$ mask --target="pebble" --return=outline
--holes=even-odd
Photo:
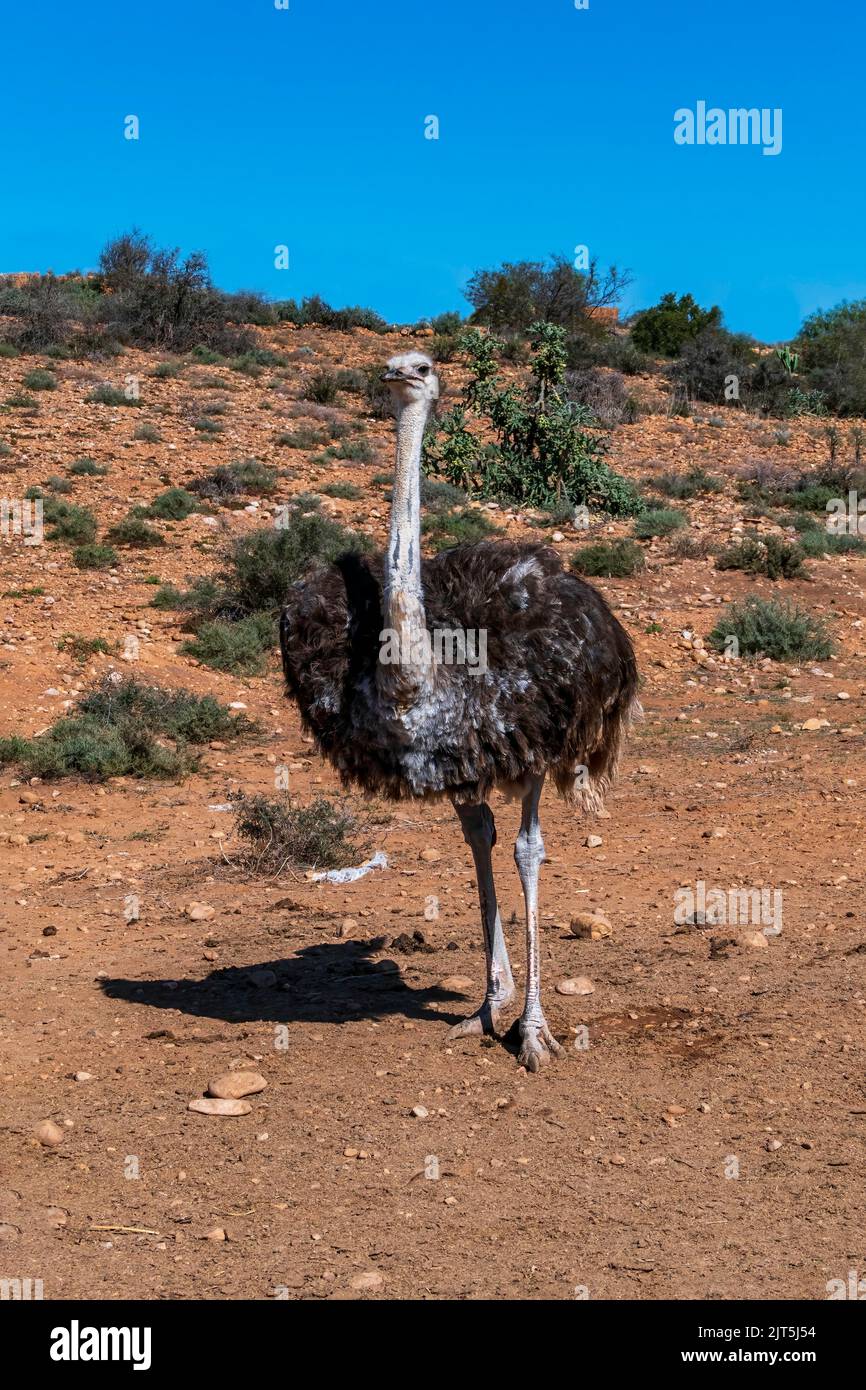
[[[259,1073],[239,1070],[225,1073],[211,1081],[208,1086],[208,1095],[220,1099],[240,1099],[248,1095],[257,1094],[266,1088],[267,1082]]]
[[[459,975],[450,975],[443,978],[439,981],[439,988],[443,990],[465,994],[471,990],[474,982],[470,977]]]
[[[268,968],[252,969],[247,974],[247,980],[254,986],[258,988],[265,988],[274,985],[277,981],[277,976],[275,972]]]
[[[384,1280],[383,1276],[377,1271],[366,1271],[353,1276],[350,1282],[350,1287],[357,1290],[374,1290],[382,1287]]]
[[[45,1147],[58,1147],[64,1140],[64,1131],[54,1121],[47,1119],[38,1124],[34,1132],[39,1143]]]
[[[428,863],[432,863],[440,861],[442,857],[441,852],[434,848],[429,847],[422,850],[419,855],[419,859]]]
[[[763,932],[758,930],[744,935],[740,940],[742,945],[756,949],[768,949],[768,941],[767,937]]]
[[[596,940],[611,936],[613,927],[603,914],[591,912],[580,912],[570,919],[569,929],[574,936],[579,938]]]
[[[601,836],[595,835],[588,835],[583,842],[584,847],[591,848],[596,848],[602,846],[603,840]]]
[[[556,986],[556,992],[562,995],[587,995],[594,992],[595,987],[588,977],[582,976],[560,980]]]
[[[216,909],[208,904],[197,902],[191,902],[186,909],[186,915],[193,921],[206,920],[214,916]]]
[[[412,1108],[411,1114],[415,1117],[421,1119],[426,1119],[429,1115],[429,1111],[422,1105],[417,1105]]]
[[[248,1101],[241,1099],[203,1098],[197,1098],[189,1103],[188,1110],[206,1115],[229,1116],[241,1116],[251,1113],[252,1107]]]

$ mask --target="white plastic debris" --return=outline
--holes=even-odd
[[[311,875],[312,881],[324,881],[332,883],[345,883],[355,881],[375,869],[383,869],[388,867],[387,855],[381,851],[377,851],[372,857],[359,867],[336,870],[317,872]]]

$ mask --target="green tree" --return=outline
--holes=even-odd
[[[690,294],[681,295],[678,300],[673,292],[664,295],[657,305],[640,313],[631,329],[632,341],[639,351],[673,357],[679,356],[685,343],[693,339],[706,328],[718,328],[721,324],[722,314],[718,305],[706,310],[700,307]]]
[[[425,441],[425,466],[468,492],[529,506],[549,507],[563,500],[572,506],[581,504],[613,514],[632,514],[642,510],[642,501],[632,485],[603,462],[605,443],[588,408],[568,401],[564,388],[566,361],[566,333],[562,327],[537,321],[530,328],[532,355],[530,380],[524,390],[501,385],[498,373],[499,339],[473,329],[461,336],[460,348],[468,357],[471,375],[460,403],[441,420]],[[483,442],[481,431],[494,437],[492,442]]]

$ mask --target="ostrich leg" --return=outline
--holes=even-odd
[[[495,1033],[499,1023],[499,1009],[513,998],[514,986],[496,899],[491,853],[496,837],[493,815],[485,803],[467,805],[455,804],[465,839],[472,849],[477,879],[485,950],[487,982],[485,999],[477,1011],[450,1029],[447,1038],[452,1039],[472,1034]]]
[[[538,918],[538,873],[545,856],[538,813],[538,807],[544,779],[543,775],[532,778],[530,789],[523,799],[521,825],[515,847],[515,857],[524,892],[526,911],[527,960],[525,1005],[519,1024],[521,1039],[519,1061],[530,1072],[536,1072],[550,1054],[561,1055],[562,1049],[551,1034],[542,1011],[540,985],[540,964]]]

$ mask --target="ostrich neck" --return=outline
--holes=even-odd
[[[384,591],[384,627],[400,636],[400,662],[379,665],[380,689],[397,703],[406,705],[419,698],[430,683],[431,671],[421,579],[420,518],[420,470],[423,436],[429,409],[427,401],[402,406],[397,419],[397,449],[388,548],[385,560]]]

